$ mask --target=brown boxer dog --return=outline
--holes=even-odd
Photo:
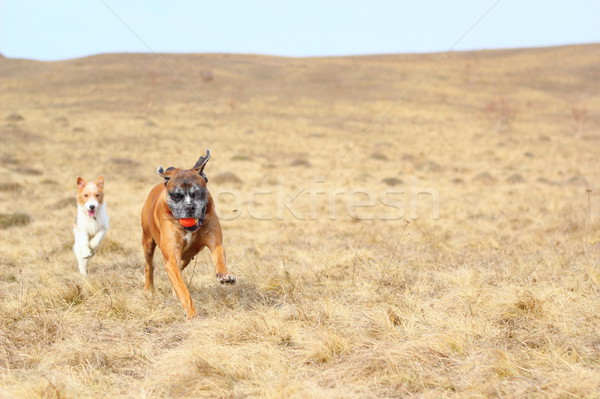
[[[188,320],[197,314],[189,292],[182,278],[181,271],[186,267],[199,251],[207,246],[211,252],[211,258],[216,270],[216,275],[222,284],[235,284],[236,278],[228,273],[225,262],[225,252],[222,245],[222,233],[219,221],[215,211],[214,201],[207,189],[207,179],[203,171],[211,155],[208,149],[205,156],[201,156],[192,169],[186,170],[170,167],[165,170],[160,166],[156,172],[164,179],[164,183],[157,184],[150,192],[142,210],[141,219],[143,233],[142,242],[146,262],[145,271],[145,292],[152,292],[154,288],[153,279],[154,275],[153,256],[157,244],[162,252],[168,277],[177,296],[186,312]]]

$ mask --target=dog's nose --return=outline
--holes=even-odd
[[[94,210],[96,206],[92,204],[90,206],[89,204],[89,209],[92,210]]]
[[[185,211],[192,213],[194,212],[195,208],[195,206],[190,204],[186,205],[185,206]]]

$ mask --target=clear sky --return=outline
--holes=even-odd
[[[226,1],[178,0],[0,0],[0,53],[6,56],[44,60],[59,60],[101,53],[126,52],[149,52],[148,47],[126,27],[125,23],[155,52],[201,52],[250,53],[292,56],[312,56],[446,51],[462,36],[495,4],[497,0],[395,0],[321,0]],[[455,50],[527,47],[600,42],[600,0],[501,0],[456,46]],[[110,9],[123,20],[124,24]]]

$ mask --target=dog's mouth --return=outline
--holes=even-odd
[[[177,219],[179,223],[185,230],[190,231],[194,231],[201,227],[204,221],[206,213],[206,208],[204,208],[202,214],[203,215],[199,218],[183,218]]]
[[[198,223],[198,219],[192,218],[181,218],[183,219],[178,219],[179,223],[184,227],[193,227],[197,225]]]
[[[201,227],[202,223],[203,223],[203,219],[185,218],[181,219],[178,219],[178,220],[180,224],[185,230],[190,231],[194,231]]]
[[[91,210],[89,209],[88,208],[87,212],[90,217],[95,217],[96,213],[96,209]]]

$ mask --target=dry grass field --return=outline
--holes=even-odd
[[[439,54],[299,59],[244,55],[162,55],[179,77],[154,55],[110,54],[58,62],[0,59],[0,398],[600,398],[600,44],[552,48],[448,54],[423,76]],[[155,257],[157,291],[153,297],[143,296],[143,263],[139,214],[147,193],[161,178],[154,173],[158,165],[190,168],[208,146],[214,154],[205,171],[222,220],[229,267],[239,280],[233,288],[218,285],[208,253],[202,252],[184,273],[200,316],[188,322],[178,301],[172,296],[159,251]],[[80,277],[71,248],[77,175],[90,179],[104,174],[111,229],[101,251],[90,261],[88,278]]]

